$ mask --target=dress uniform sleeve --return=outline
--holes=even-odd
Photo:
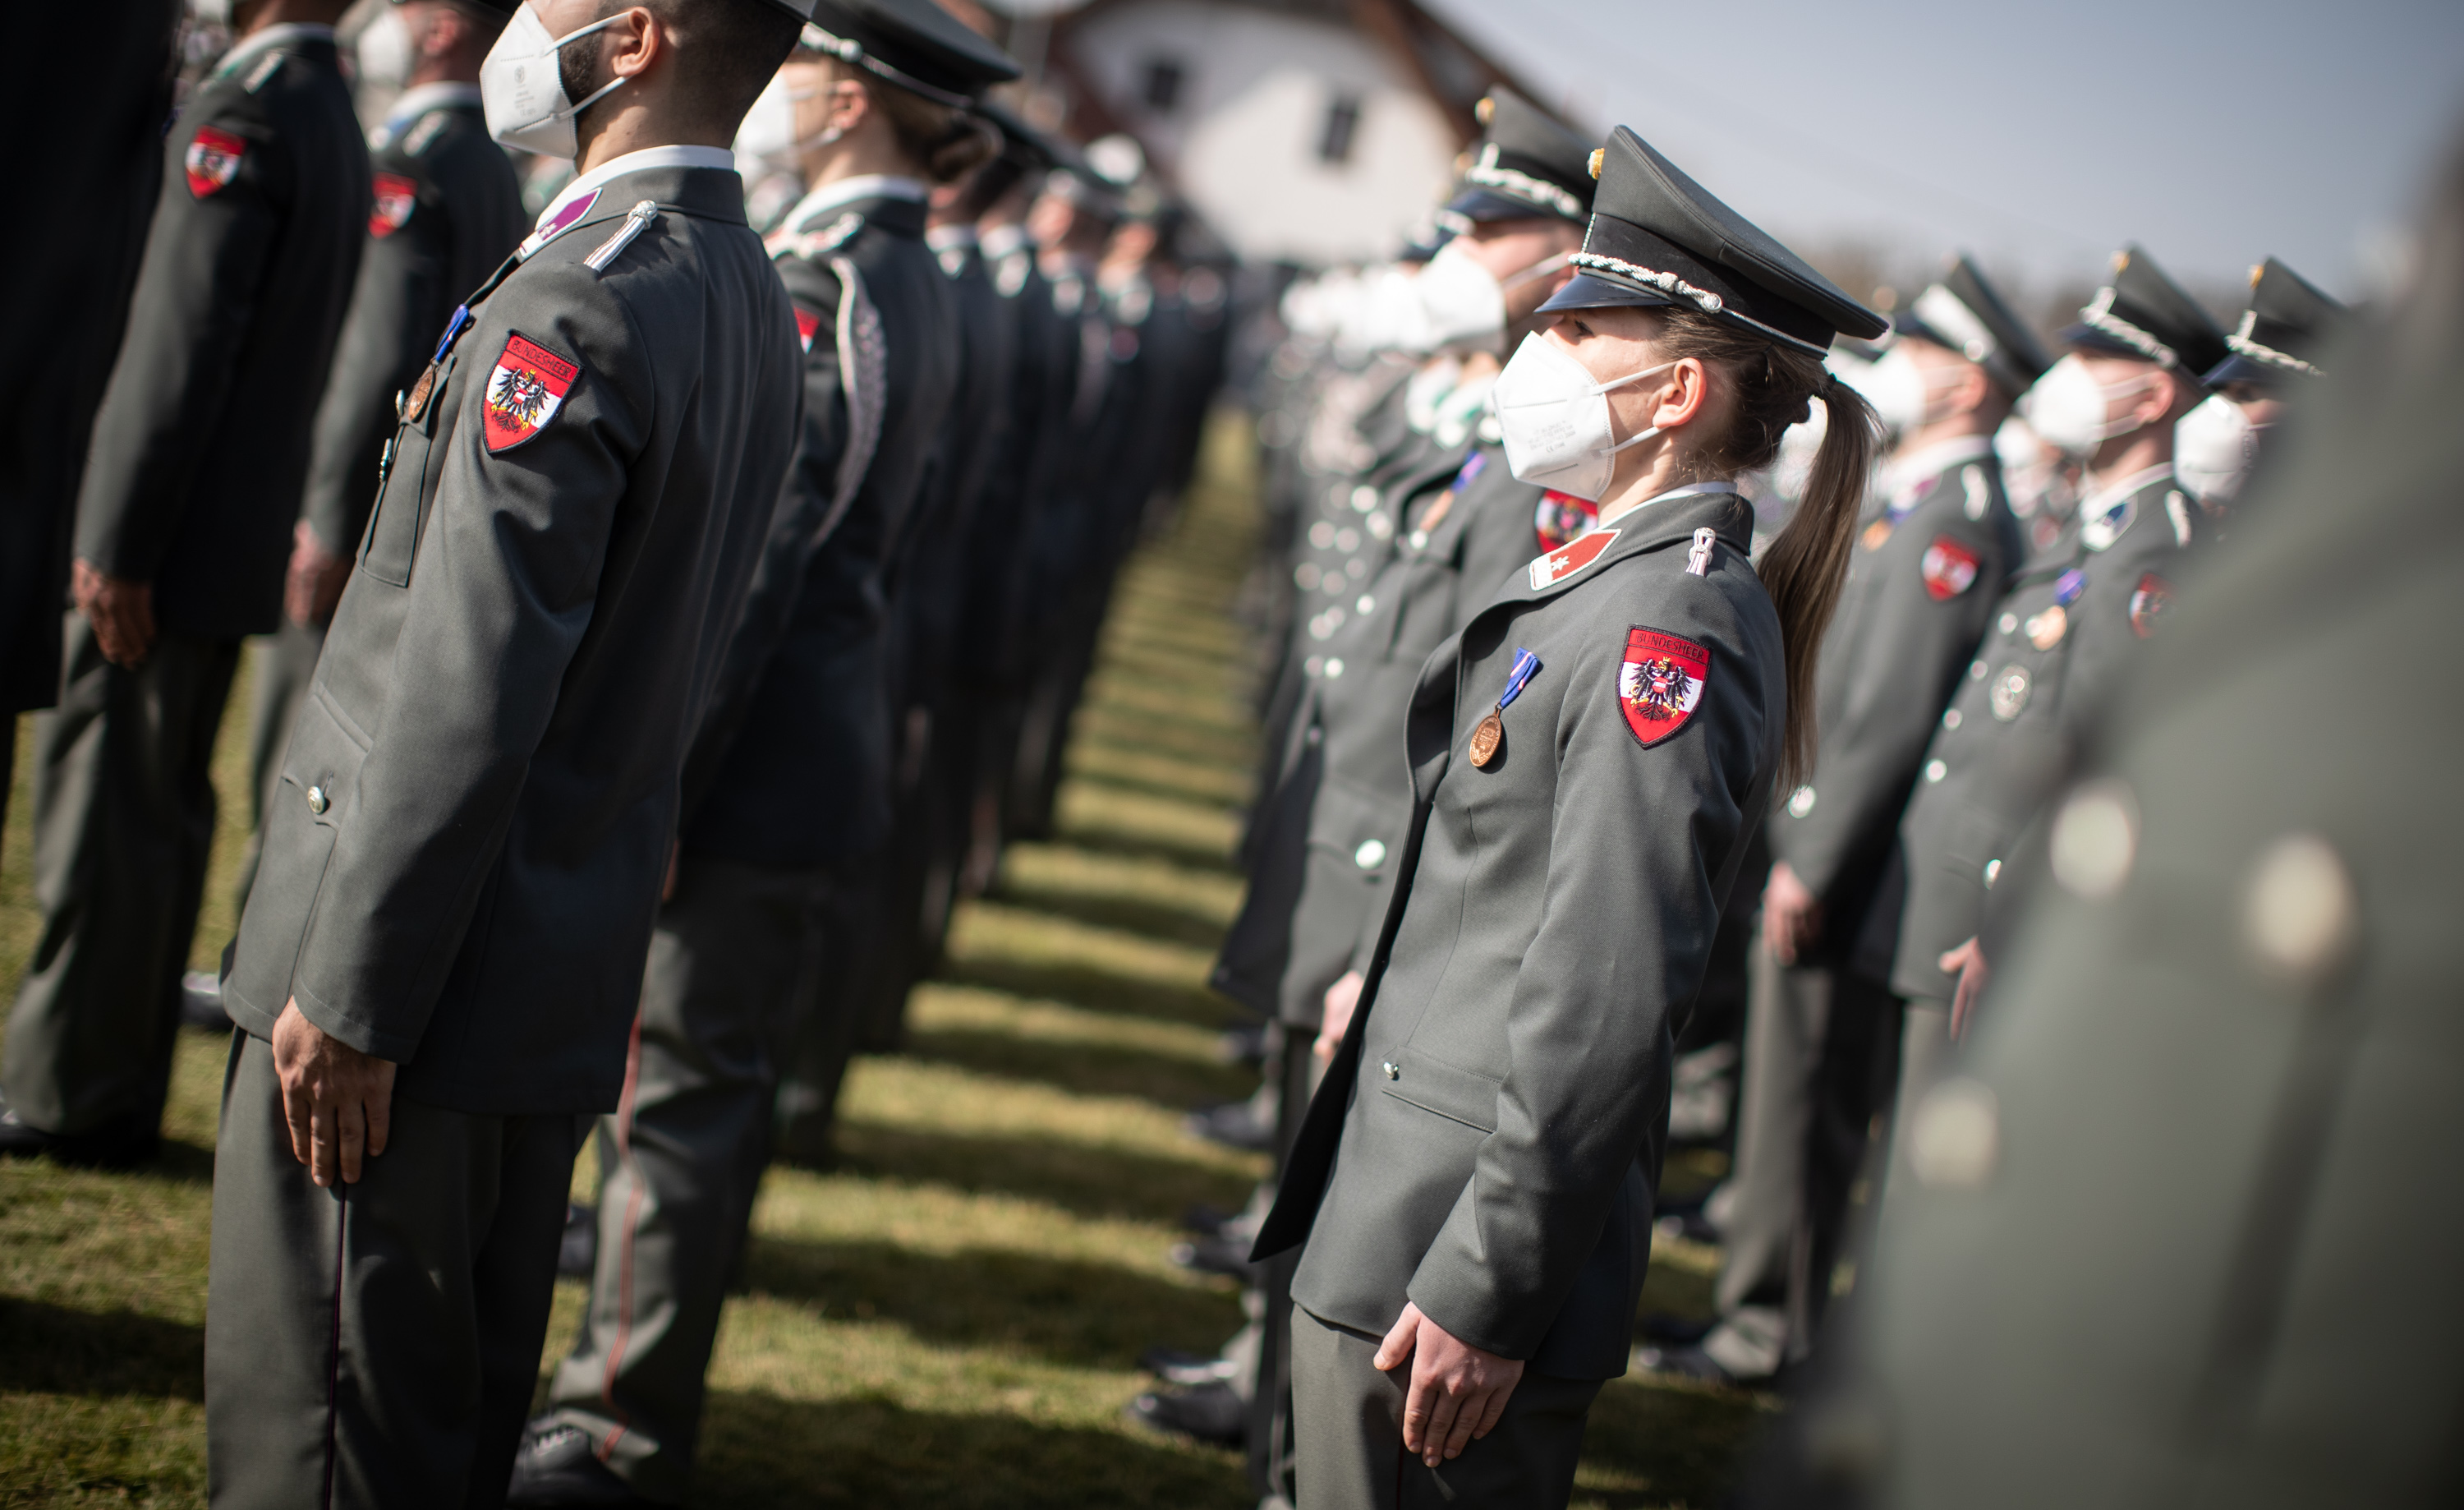
[[[1878,856],[1890,846],[1919,766],[1959,678],[1986,633],[2010,559],[1988,527],[1960,519],[1953,509],[1948,522],[1920,515],[1901,524],[1910,539],[1886,543],[1885,549],[1923,548],[1946,534],[1977,554],[1982,566],[1967,588],[1944,601],[1933,598],[1915,571],[1898,574],[1856,652],[1857,665],[1824,670],[1847,677],[1844,699],[1820,729],[1813,808],[1802,816],[1782,816],[1774,826],[1775,857],[1785,861],[1815,896],[1825,899],[1844,873]]]
[[[225,408],[238,349],[259,302],[270,252],[293,198],[294,161],[254,98],[225,82],[208,87],[191,115],[166,141],[164,179],[130,309],[126,333],[96,425],[78,508],[75,553],[109,575],[147,583],[157,576],[173,536],[189,477]],[[246,145],[229,181],[199,195],[185,162],[198,132],[209,128],[240,139]],[[326,373],[297,371],[295,381],[321,388]]]
[[[803,401],[798,441],[741,612],[684,765],[680,830],[688,824],[721,766],[760,686],[764,671],[785,634],[837,495],[839,467],[851,433],[844,372],[835,334],[841,284],[829,272],[799,257],[779,263],[800,327],[811,330],[805,357]]]
[[[302,513],[324,549],[336,555],[349,554],[364,527],[377,492],[380,458],[396,424],[395,396],[413,384],[442,331],[437,313],[448,297],[443,285],[448,208],[410,157],[392,152],[376,165],[379,170],[414,177],[420,191],[408,218],[387,234],[368,237],[328,385],[315,420],[314,447]]]
[[[376,1056],[404,1062],[412,1056],[500,850],[533,754],[554,716],[565,669],[591,626],[609,538],[659,405],[652,360],[622,301],[585,267],[559,262],[528,267],[490,298],[458,353],[455,423],[420,540],[393,659],[387,715],[357,777],[352,822],[340,833],[308,922],[293,989],[301,1011],[326,1032]],[[490,369],[515,333],[579,366],[559,408],[521,442],[492,454],[486,446],[483,415]]]
[[[1513,987],[1495,1130],[1482,1143],[1470,1179],[1407,1287],[1409,1299],[1456,1337],[1511,1358],[1531,1357],[1595,1247],[1628,1171],[1664,1124],[1675,1017],[1700,988],[1721,910],[1716,869],[1739,842],[1764,794],[1756,789],[1780,691],[1762,684],[1756,667],[1778,662],[1775,625],[1763,647],[1749,642],[1734,611],[1712,584],[1682,577],[1663,601],[1678,611],[1631,615],[1711,648],[1706,684],[1685,727],[1646,748],[1627,723],[1618,694],[1626,617],[1600,628],[1573,666],[1554,738],[1558,766],[1543,917]],[[1466,766],[1447,779],[1477,779]]]

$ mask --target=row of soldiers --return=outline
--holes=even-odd
[[[2012,917],[1996,880],[2045,846],[2053,807],[2189,576],[2225,531],[2235,496],[2348,322],[2339,304],[2274,258],[2255,268],[2238,326],[2229,332],[2135,246],[2051,350],[1969,257],[1958,257],[1871,342],[1842,336],[1830,360],[1888,431],[1813,689],[1820,741],[1810,774],[1777,798],[1727,899],[1709,966],[1677,1036],[1680,1120],[1688,1067],[1744,1062],[1731,1173],[1705,1211],[1671,1201],[1662,1214],[1727,1246],[1711,1321],[1648,1318],[1639,1366],[1724,1384],[1767,1384],[1807,1364],[1850,1240],[1852,1200],[1878,1127],[1892,1128],[1881,1187],[1909,1178],[1911,1108],[1941,1082]],[[1287,334],[1259,382],[1277,671],[1266,698],[1267,754],[1243,852],[1249,890],[1214,970],[1214,985],[1267,1021],[1265,1083],[1254,1100],[1201,1113],[1194,1129],[1286,1160],[1371,967],[1413,811],[1403,727],[1422,665],[1527,570],[1594,529],[1607,462],[1510,466],[1502,360],[1551,321],[1541,305],[1585,268],[1599,156],[1543,113],[1502,88],[1491,95],[1435,239],[1397,264],[1299,285],[1283,301]],[[1132,1406],[1149,1425],[1245,1447],[1263,1504],[1296,1499],[1287,1343],[1293,1253],[1252,1263],[1248,1248],[1277,1193],[1271,1177],[1246,1211],[1205,1227],[1181,1258],[1249,1281],[1251,1321],[1219,1358],[1154,1355],[1165,1384]],[[1785,522],[1824,422],[1817,410],[1752,483],[1760,543]]]
[[[126,297],[79,313],[116,358],[66,502],[72,611],[45,606],[51,677],[23,677],[35,719],[34,824],[43,933],[9,1021],[0,1152],[126,1167],[156,1149],[215,811],[207,766],[247,640],[254,638],[251,773],[256,811],[235,939],[188,1008],[234,1033],[217,1165],[207,1398],[216,1503],[435,1502],[675,1503],[689,1492],[707,1362],[762,1166],[777,1154],[822,1158],[850,1055],[898,1041],[908,987],[933,966],[955,899],[990,881],[1003,841],[1050,825],[1063,746],[1119,563],[1187,481],[1228,338],[1227,284],[1200,227],[1151,184],[1112,179],[985,96],[1018,68],[931,0],[674,0],[608,12],[581,1],[398,0],[363,39],[364,77],[400,90],[363,140],[335,30],[342,0],[240,0],[226,53],[152,151],[116,166],[153,207],[122,227],[142,249]],[[539,1418],[525,1425],[577,1140],[595,1116],[602,1178],[589,1317]],[[573,169],[533,218],[509,151]],[[747,220],[745,180],[801,185],[762,237]],[[175,19],[157,5],[134,73],[164,69]]]

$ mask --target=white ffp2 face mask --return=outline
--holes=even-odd
[[[1883,353],[1877,361],[1843,380],[1864,395],[1885,426],[1903,437],[1943,416],[1942,396],[1964,381],[1965,371],[1958,367],[1923,367],[1903,349],[1894,348]]]
[[[399,89],[406,83],[411,70],[413,55],[412,37],[398,10],[388,4],[359,35],[354,50],[360,81],[380,87]]]
[[[493,139],[505,145],[549,157],[572,159],[579,149],[574,121],[580,112],[626,81],[618,77],[578,102],[569,101],[562,82],[559,50],[568,43],[614,23],[613,15],[560,37],[552,36],[530,4],[517,6],[479,68],[483,110]]]
[[[781,164],[805,146],[825,144],[843,135],[837,127],[828,127],[809,138],[800,136],[798,128],[798,105],[827,91],[821,89],[791,89],[783,72],[775,75],[750,107],[740,124],[733,147],[737,154]]]
[[[2254,464],[2264,427],[2253,425],[2242,407],[2216,393],[2189,411],[2175,428],[2175,472],[2185,486],[2203,501],[2223,501],[2236,496]]]
[[[1422,318],[1417,347],[1425,350],[1469,346],[1495,352],[1502,347],[1506,313],[1504,292],[1496,277],[1471,257],[1463,240],[1449,241],[1410,282]]]
[[[1595,380],[1589,370],[1571,354],[1537,333],[1528,336],[1496,379],[1492,392],[1509,469],[1519,480],[1595,502],[1607,490],[1614,474],[1617,454],[1659,434],[1658,427],[1648,428],[1622,442],[1616,441],[1608,392],[1675,366],[1673,361],[1604,382]]]
[[[2075,353],[2057,360],[2036,382],[2019,403],[2020,411],[2031,429],[2046,442],[2072,455],[2088,455],[2106,440],[2142,427],[2141,422],[2129,416],[2110,417],[2113,405],[2150,387],[2158,376],[2152,371],[2116,385],[2102,385]]]

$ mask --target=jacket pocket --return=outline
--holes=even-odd
[[[1380,877],[1397,856],[1411,812],[1408,788],[1397,788],[1391,798],[1382,800],[1330,773],[1321,783],[1310,811],[1308,843],[1311,849],[1341,856],[1366,881]]]
[[[428,479],[442,411],[451,398],[451,379],[455,359],[449,359],[419,419],[399,425],[385,460],[377,503],[372,511],[362,549],[361,569],[377,579],[398,587],[407,587],[422,528]]]
[[[260,859],[233,954],[231,984],[240,997],[270,1014],[278,1013],[293,993],[293,978],[340,830],[349,818],[365,749],[333,713],[318,688],[302,703],[266,821]]]
[[[1486,1133],[1495,1131],[1497,1099],[1501,1084],[1500,1080],[1407,1048],[1371,1070],[1385,1095]]]

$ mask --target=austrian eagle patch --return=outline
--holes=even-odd
[[[579,366],[517,334],[511,334],[503,352],[491,372],[483,401],[486,448],[493,453],[506,451],[531,438],[552,419],[580,371]]]
[[[1678,733],[1699,704],[1707,679],[1711,653],[1706,646],[1643,626],[1632,626],[1619,671],[1618,694],[1621,710],[1630,729],[1645,747],[1652,747]]]
[[[248,143],[236,133],[212,125],[201,125],[186,150],[184,162],[187,186],[193,197],[202,201],[229,186],[240,168]]]
[[[402,228],[410,216],[415,206],[418,186],[415,180],[406,175],[388,172],[378,172],[373,177],[371,210],[366,230],[371,238],[384,239]]]

